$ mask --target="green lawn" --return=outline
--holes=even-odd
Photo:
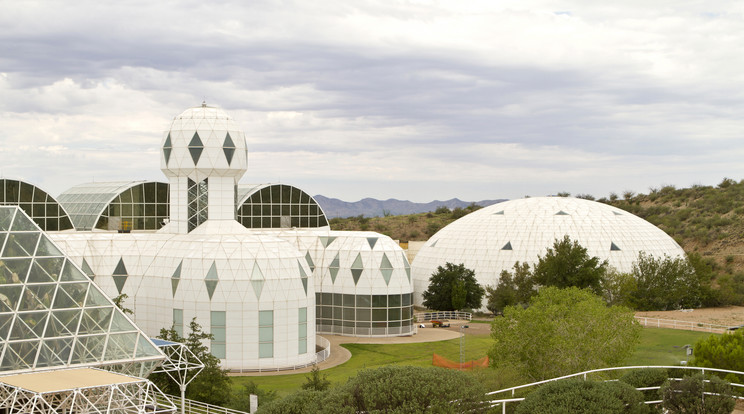
[[[358,371],[365,368],[374,368],[386,365],[395,364],[418,366],[431,366],[433,352],[455,361],[459,360],[459,338],[446,341],[409,344],[348,344],[342,345],[352,353],[352,358],[344,364],[322,371],[334,385],[344,382]],[[625,365],[678,365],[680,361],[685,359],[684,345],[689,344],[694,345],[696,341],[711,334],[660,328],[644,328],[641,335],[641,340],[634,355],[629,358]],[[288,375],[240,377],[231,377],[235,388],[248,381],[254,381],[259,387],[269,390],[276,390],[280,396],[286,395],[298,390],[305,381],[306,374],[292,374]],[[486,355],[492,341],[489,335],[477,335],[467,334],[465,344],[465,360],[479,359]]]

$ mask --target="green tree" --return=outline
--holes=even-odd
[[[615,365],[621,362],[632,353],[639,339],[641,327],[635,320],[631,310],[621,306],[607,306],[602,299],[588,290],[575,288],[560,289],[553,287],[543,287],[532,300],[529,307],[510,306],[504,310],[504,316],[495,318],[491,335],[495,342],[489,353],[492,366],[499,367],[512,366],[532,380],[542,380],[585,370]]]
[[[487,307],[493,314],[500,314],[507,306],[520,305],[526,306],[531,298],[536,292],[530,267],[527,263],[516,262],[513,267],[513,273],[503,269],[500,275],[499,282],[495,288],[490,286],[486,287],[487,297]]]
[[[643,401],[643,394],[628,384],[621,382],[601,382],[579,379],[569,379],[547,383],[528,395],[516,410],[516,414],[530,414],[534,413],[549,414],[561,414],[565,413],[592,414],[600,413],[605,414],[623,414],[627,413],[636,414],[648,413],[648,409]]]
[[[696,307],[700,307],[700,283],[694,269],[684,257],[677,257],[673,258],[666,255],[660,258],[641,252],[633,266],[632,272],[637,280],[637,289],[632,300],[637,310],[667,310]]]
[[[601,293],[607,304],[612,305],[620,305],[632,307],[633,303],[633,298],[636,294],[638,288],[635,276],[631,273],[622,273],[614,270],[609,270],[601,281]]]
[[[572,287],[589,288],[599,294],[601,290],[601,281],[607,272],[608,261],[602,261],[597,257],[589,257],[586,248],[582,247],[577,241],[572,241],[567,234],[562,240],[555,240],[552,248],[548,248],[546,256],[540,256],[534,268],[534,282],[543,286],[554,286],[560,288]]]
[[[306,382],[302,385],[302,389],[305,390],[324,391],[328,389],[331,384],[326,375],[321,375],[319,368],[314,364],[309,376],[306,376]]]
[[[230,399],[230,381],[226,370],[221,369],[219,359],[210,353],[204,342],[213,339],[213,335],[202,331],[202,327],[198,324],[195,317],[189,324],[190,332],[186,338],[181,337],[173,328],[168,329],[162,328],[158,338],[170,341],[184,343],[191,352],[206,366],[189,384],[186,391],[186,398],[211,404],[224,406]],[[161,390],[172,395],[180,395],[180,391],[177,385],[164,374],[153,374],[150,378]]]
[[[731,387],[729,383],[715,376],[710,377],[707,382],[701,373],[691,376],[687,376],[678,381],[667,381],[659,391],[662,398],[662,406],[669,414],[729,414],[734,410],[735,404]]]
[[[111,300],[125,315],[134,315],[134,314],[133,310],[129,308],[124,305],[124,301],[128,298],[127,294],[122,293]]]
[[[485,291],[477,282],[474,271],[465,267],[464,264],[455,265],[448,262],[444,267],[439,266],[434,274],[430,278],[430,283],[428,289],[422,294],[423,300],[423,305],[432,310],[448,311],[465,309],[466,308],[480,308]],[[464,300],[462,299],[463,295],[464,289]]]
[[[728,335],[711,335],[704,339],[699,340],[693,348],[694,352],[694,357],[692,361],[692,365],[700,367],[706,367],[724,369],[735,371],[744,371],[744,331],[738,329],[735,333]],[[728,379],[741,383],[743,379],[730,373]]]

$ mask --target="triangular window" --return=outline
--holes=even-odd
[[[510,242],[510,241],[506,243],[501,249],[502,250],[512,250],[512,246]]]
[[[315,267],[314,263],[311,256],[310,255],[309,250],[306,254],[305,258],[312,273],[314,271]]]
[[[562,210],[558,212],[554,215],[565,216],[570,215]]]
[[[374,249],[375,246],[378,239],[377,237],[368,237],[367,240],[370,247],[370,249]]]
[[[620,251],[621,249],[613,242],[611,242],[610,250],[613,251]]]
[[[251,276],[251,282],[256,298],[260,300],[260,298],[265,281],[264,276],[257,262],[256,264],[255,262]]]
[[[494,213],[492,214],[494,215],[504,215],[504,211],[502,210]]]
[[[324,248],[327,248],[336,238],[337,237],[325,236],[324,236],[319,237],[319,238]]]
[[[409,262],[405,254],[406,253],[401,252],[401,254],[403,261],[405,269],[409,281],[410,283],[411,277],[411,271]]]

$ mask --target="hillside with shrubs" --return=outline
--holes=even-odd
[[[629,191],[619,194],[611,193],[606,197],[597,198],[587,194],[578,194],[574,197],[606,203],[634,214],[656,225],[676,240],[693,260],[697,271],[708,273],[703,277],[709,280],[710,286],[718,295],[707,305],[744,305],[744,180],[738,182],[725,177],[717,186],[694,185],[688,188],[679,188],[669,185],[650,188],[647,194],[639,194]],[[451,209],[442,206],[433,212],[400,216],[368,217],[360,216],[343,219],[336,218],[329,221],[333,230],[364,230],[380,232],[400,241],[424,241],[448,224],[480,208],[476,204],[464,208]],[[564,192],[557,196],[572,196]]]

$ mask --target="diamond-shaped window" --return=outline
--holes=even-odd
[[[172,289],[172,294],[174,298],[177,290],[180,280],[182,264],[182,261],[181,261],[171,277]]]
[[[330,276],[331,274],[332,283],[335,283],[335,280],[339,270],[339,254],[338,252],[330,264],[329,268]]]
[[[386,254],[384,252],[380,267],[380,270],[386,283],[386,285],[388,285],[392,275],[393,269],[392,265],[388,258]]]
[[[264,276],[258,264],[254,262],[254,265],[251,276],[251,283],[253,287],[256,298],[260,300],[260,298],[264,284],[265,280]]]
[[[205,278],[205,283],[210,300],[212,299],[214,293],[217,286],[219,280],[215,262],[213,262]]]
[[[225,155],[225,156],[229,166],[230,165],[234,155],[236,147],[229,133],[230,132],[228,132],[224,141],[223,146],[223,151]]]
[[[165,142],[163,146],[163,151],[165,159],[166,165],[167,167],[172,150],[172,146],[170,133],[169,132]]]
[[[188,146],[189,151],[195,166],[198,162],[199,160],[204,148],[203,144],[197,132],[195,132]]]
[[[117,288],[118,293],[121,294],[128,277],[128,273],[124,263],[121,257],[113,273],[112,277]]]
[[[411,271],[409,262],[405,254],[406,253],[401,252],[401,254],[403,261],[405,269],[409,281],[410,283],[411,277]]]
[[[355,285],[357,284],[364,270],[361,254],[362,253],[358,253],[358,254],[351,266],[351,271],[354,281]]]
[[[312,273],[314,271],[315,267],[314,263],[311,256],[310,255],[309,250],[306,254],[305,258]]]

